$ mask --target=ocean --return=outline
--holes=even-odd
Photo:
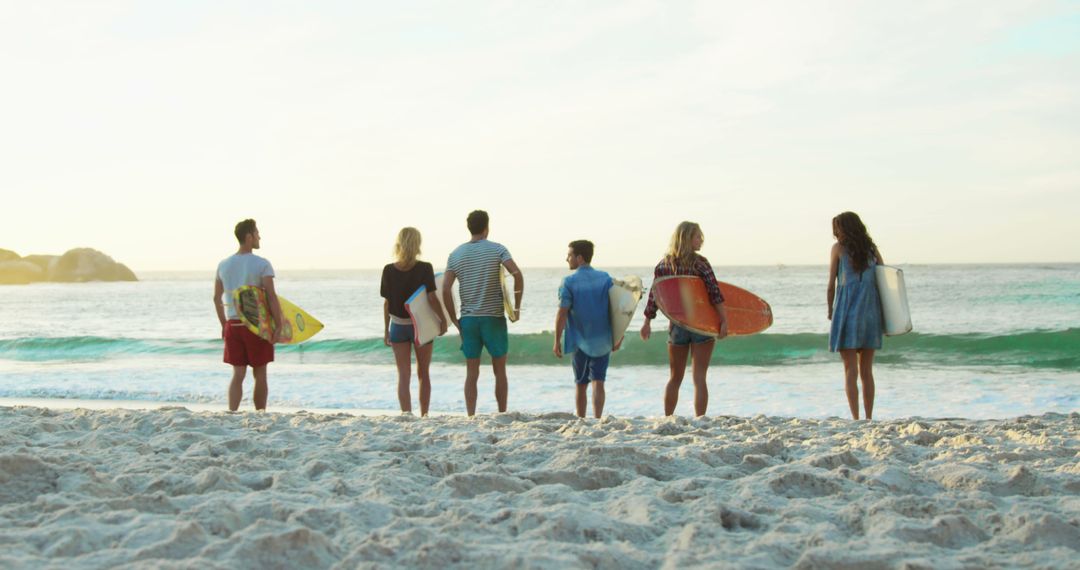
[[[1048,412],[1071,412],[1080,408],[1080,264],[1036,264],[1028,265],[903,265],[915,332],[887,338],[876,359],[876,418],[927,417],[999,418]],[[130,400],[223,405],[231,369],[221,361],[222,345],[212,303],[213,270],[202,272],[145,272],[135,283],[38,284],[0,287],[0,311],[6,322],[0,333],[0,398],[44,398]],[[826,417],[848,415],[839,356],[827,351],[826,266],[715,267],[718,278],[753,291],[773,305],[775,324],[762,334],[717,342],[709,372],[710,415]],[[397,410],[396,375],[391,350],[382,344],[382,300],[378,294],[380,270],[349,271],[278,271],[277,291],[325,322],[326,328],[306,344],[279,347],[270,371],[269,407]],[[533,412],[572,411],[574,390],[569,358],[556,359],[551,352],[558,285],[567,269],[525,269],[526,287],[521,320],[510,325],[509,409]],[[618,416],[662,415],[662,393],[667,377],[665,318],[654,321],[654,337],[645,343],[635,334],[642,322],[643,300],[622,350],[613,355],[608,375],[606,412]],[[432,369],[432,412],[463,412],[464,365],[454,328],[437,342]],[[482,368],[478,412],[495,411],[490,366]],[[677,413],[692,416],[692,384],[687,371]],[[651,268],[602,268],[614,276],[637,275],[650,285]],[[242,408],[250,408],[250,375]]]

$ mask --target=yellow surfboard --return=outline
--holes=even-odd
[[[264,289],[253,286],[243,286],[234,291],[233,300],[241,319],[251,332],[268,341],[272,339],[274,329],[272,316]],[[318,333],[325,326],[320,321],[282,296],[277,295],[285,322],[279,339],[279,343],[292,344],[303,342]]]

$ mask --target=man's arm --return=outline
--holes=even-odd
[[[506,269],[514,278],[514,301],[515,317],[520,319],[520,311],[524,288],[524,280],[523,275],[513,259],[508,259],[503,264]]]
[[[561,339],[566,326],[569,309],[560,307],[557,313],[555,327],[553,352],[556,357],[562,358],[563,354]]]
[[[441,287],[442,295],[442,299],[447,312],[453,325],[460,330],[460,323],[456,313],[456,308],[453,301],[452,292],[452,286],[456,279],[456,274],[450,270],[444,272],[444,280]]]
[[[223,284],[219,278],[215,278],[213,301],[220,324],[223,338],[225,337],[225,329],[227,322],[222,296],[224,293],[224,288]]]
[[[262,287],[265,291],[275,325],[273,337],[271,342],[276,343],[280,340],[282,331],[284,327],[284,319],[279,300],[276,293],[272,276],[262,277]]]

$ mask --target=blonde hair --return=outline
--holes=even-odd
[[[405,266],[411,266],[416,262],[417,258],[421,252],[421,234],[416,228],[410,227],[405,227],[399,231],[394,248],[394,254],[397,262]]]
[[[696,234],[703,233],[698,223],[684,221],[679,224],[673,233],[669,247],[664,259],[673,268],[687,268],[693,265],[697,255],[693,250],[691,242]]]

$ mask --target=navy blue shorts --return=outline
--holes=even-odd
[[[575,350],[573,357],[573,367],[575,383],[581,385],[586,385],[593,381],[605,381],[607,368],[609,363],[610,353],[599,357],[593,357],[589,356],[580,350]]]
[[[701,344],[714,341],[715,337],[700,334],[692,332],[680,326],[672,324],[669,330],[669,338],[668,343],[677,346],[685,346],[691,344]]]

